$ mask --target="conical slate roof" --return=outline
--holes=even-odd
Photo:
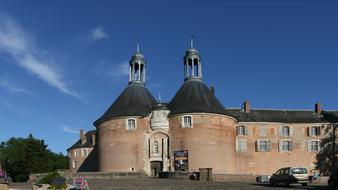
[[[171,101],[168,106],[171,112],[171,115],[175,114],[188,113],[211,113],[224,114],[225,109],[221,103],[218,100],[207,86],[200,80],[195,80],[191,79],[186,81],[185,81],[174,97]]]
[[[115,117],[132,116],[146,116],[150,114],[152,108],[157,105],[157,101],[143,84],[130,83],[113,103],[109,108],[99,119],[94,122],[94,125],[97,126],[101,123]]]

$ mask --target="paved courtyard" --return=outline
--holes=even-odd
[[[268,185],[244,183],[236,183],[214,182],[205,182],[188,180],[170,179],[146,178],[135,178],[131,179],[126,179],[104,180],[88,180],[89,185],[91,190],[142,190],[172,190],[176,189],[183,190],[229,190],[233,189],[250,190],[270,190],[299,189],[318,189],[320,190],[331,189],[324,185],[310,185],[306,187],[303,187],[299,185],[291,185],[290,187],[280,186],[272,187]]]
[[[205,182],[188,180],[172,179],[145,178],[144,178],[125,178],[121,179],[108,180],[100,179],[88,179],[90,190],[178,190],[241,190],[294,190],[301,189],[316,190],[314,189],[323,190],[327,190],[332,189],[324,185],[310,185],[306,187],[303,187],[299,185],[291,185],[290,187],[280,186],[271,186],[267,184],[261,184],[239,183],[211,182]],[[27,183],[15,183],[10,185],[10,189],[16,190],[21,189],[31,189],[31,185]]]

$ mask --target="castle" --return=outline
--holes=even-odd
[[[234,109],[226,109],[215,96],[213,87],[209,87],[203,82],[202,71],[202,64],[198,50],[191,45],[186,51],[183,61],[184,73],[184,82],[170,102],[158,102],[147,89],[145,85],[147,64],[144,56],[137,50],[130,60],[129,84],[101,117],[94,122],[96,130],[85,133],[81,131],[80,140],[68,149],[70,164],[70,168],[74,171],[127,172],[140,172],[150,176],[156,176],[161,171],[197,171],[201,168],[212,168],[214,174],[271,174],[278,169],[287,166],[304,166],[310,171],[315,169],[316,155],[320,149],[320,141],[324,136],[324,130],[330,123],[324,116],[325,112],[338,116],[338,111],[323,111],[319,103],[315,104],[315,110],[293,110],[251,109],[249,101],[245,101],[242,108]]]

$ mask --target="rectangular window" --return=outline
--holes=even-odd
[[[280,141],[280,145],[279,145],[280,147],[279,148],[281,152],[287,152],[292,151],[292,142],[289,140],[282,140],[284,141]]]
[[[87,149],[83,149],[83,157],[87,157],[88,156]]]
[[[247,146],[247,141],[244,139],[238,139],[236,142],[236,151],[239,152],[246,152]]]
[[[321,131],[320,127],[316,126],[311,126],[313,127],[309,127],[308,130],[308,136],[319,136],[321,132]]]
[[[288,126],[283,126],[282,129],[282,135],[285,136],[289,136],[290,134],[290,130]]]
[[[78,155],[78,150],[74,150],[74,156],[77,157]]]
[[[192,117],[190,116],[183,116],[183,126],[181,127],[186,128],[192,128]]]
[[[261,152],[267,152],[271,151],[272,144],[270,140],[260,140],[256,141],[256,151]]]
[[[136,128],[136,120],[134,119],[128,119],[127,122],[127,130],[135,130]]]
[[[319,151],[320,146],[319,141],[310,141],[309,144],[309,151],[311,152],[315,152]]]
[[[236,130],[237,136],[249,135],[248,134],[247,127],[243,126],[237,126]]]
[[[77,163],[78,162],[74,161],[72,163],[72,168],[75,169],[77,168]]]

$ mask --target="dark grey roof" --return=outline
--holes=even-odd
[[[90,148],[95,146],[93,146],[92,135],[96,135],[96,131],[94,130],[90,130],[92,131],[88,131],[85,135],[87,140],[86,141],[84,144],[81,144],[81,139],[79,140],[69,148],[67,150],[68,152],[75,149],[82,148]]]
[[[317,113],[311,110],[279,110],[257,109],[251,109],[249,113],[247,113],[244,111],[240,109],[226,109],[224,114],[231,116],[235,118],[240,122],[270,122],[293,123],[318,123],[327,122],[323,119],[323,115],[317,115]]]
[[[185,81],[174,97],[171,101],[168,106],[171,112],[171,115],[175,114],[186,113],[213,113],[224,114],[224,107],[218,100],[207,86],[200,80],[191,79],[186,81]]]
[[[97,126],[101,123],[115,117],[130,116],[148,116],[151,111],[151,109],[158,103],[148,90],[143,84],[134,83],[130,83],[113,103],[109,108],[99,119],[94,122],[94,125]]]
[[[331,123],[338,123],[338,111],[325,111],[321,112],[323,113],[323,120]]]

